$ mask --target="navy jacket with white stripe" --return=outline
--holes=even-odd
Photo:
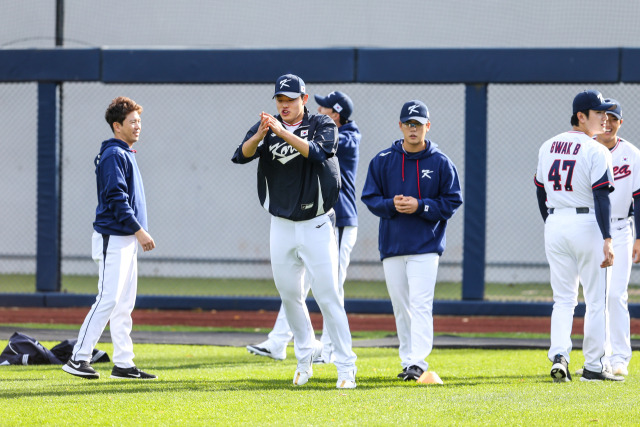
[[[257,184],[260,203],[272,215],[294,221],[309,220],[331,210],[338,199],[340,187],[340,174],[338,160],[335,155],[338,145],[338,132],[335,124],[327,115],[310,114],[306,108],[300,127],[294,131],[295,135],[309,142],[309,154],[307,159],[286,142],[271,132],[267,133],[263,141],[258,145],[256,153],[249,159],[242,154],[242,145],[258,131],[260,122],[256,123],[247,133],[241,144],[237,148],[231,160],[235,163],[244,164],[258,158]],[[277,119],[283,121],[278,114]]]

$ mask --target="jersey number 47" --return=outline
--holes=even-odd
[[[559,191],[563,189],[561,171],[567,171],[564,186],[564,191],[573,191],[571,183],[576,160],[563,160],[556,159],[553,163],[549,171],[548,176],[548,180],[553,182],[553,191]]]

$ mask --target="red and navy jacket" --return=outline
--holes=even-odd
[[[447,222],[462,204],[462,196],[456,167],[447,156],[437,149],[437,145],[428,140],[426,149],[416,153],[408,153],[402,148],[403,140],[396,140],[391,147],[380,152],[371,160],[361,199],[372,213],[380,218],[379,235],[379,248],[381,259],[396,256],[436,253],[442,255],[446,245],[445,233]],[[412,196],[418,200],[418,210],[412,214],[404,214],[396,211],[393,199],[397,195]]]

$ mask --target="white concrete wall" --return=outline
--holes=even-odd
[[[370,47],[412,48],[419,47],[458,48],[483,47],[640,47],[638,20],[640,16],[640,3],[634,0],[609,3],[593,0],[576,0],[527,2],[508,0],[398,0],[303,0],[295,2],[279,0],[260,2],[252,0],[184,0],[173,2],[114,0],[107,2],[79,0],[65,0],[65,45],[69,47],[103,46],[122,47],[170,46],[204,48]],[[0,47],[24,48],[53,46],[55,29],[55,2],[51,0],[0,0]]]

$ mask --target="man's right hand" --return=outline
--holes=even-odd
[[[604,240],[604,245],[603,250],[605,258],[601,264],[601,268],[605,268],[613,265],[614,259],[614,253],[612,244],[612,240],[613,239],[609,238]]]
[[[260,123],[259,127],[257,131],[252,137],[245,141],[242,147],[242,152],[243,156],[247,158],[252,157],[256,153],[258,145],[265,137],[270,129],[269,128],[269,119],[270,115],[267,113],[261,112],[260,117]]]

